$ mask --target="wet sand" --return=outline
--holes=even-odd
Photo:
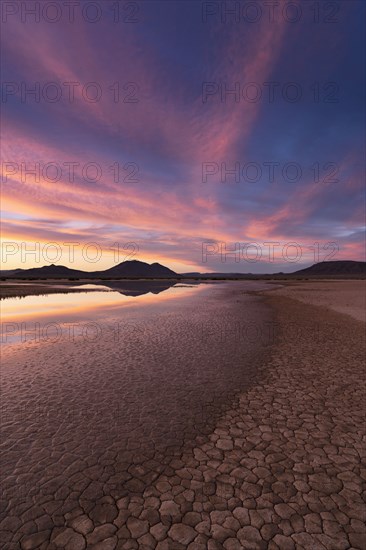
[[[67,350],[60,345],[38,347],[30,343],[8,356],[2,378],[6,418],[2,423],[4,493],[2,526],[5,549],[61,548],[190,550],[283,549],[363,549],[365,545],[363,502],[366,471],[362,469],[365,401],[363,360],[365,351],[364,323],[325,308],[309,305],[272,290],[262,297],[244,295],[247,285],[233,283],[210,294],[201,293],[193,302],[151,316],[144,314],[141,334],[137,315],[133,336],[125,334],[116,346],[115,338],[86,346],[81,340]]]

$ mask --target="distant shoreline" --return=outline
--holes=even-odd
[[[81,289],[80,286],[92,283],[102,285],[107,282],[129,282],[137,284],[170,284],[172,285],[182,283],[199,283],[204,284],[210,283],[250,281],[266,281],[268,284],[280,282],[294,283],[299,282],[309,283],[318,281],[333,283],[344,281],[350,281],[365,280],[365,277],[355,276],[328,276],[318,277],[272,276],[268,275],[266,276],[255,276],[239,278],[210,277],[150,278],[137,278],[137,277],[101,279],[97,278],[74,279],[50,278],[45,279],[37,278],[9,278],[0,280],[0,299],[51,294],[60,293],[94,292],[105,290],[96,288]]]

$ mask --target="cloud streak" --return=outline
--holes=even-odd
[[[359,15],[348,7],[340,24],[332,27],[300,21],[296,32],[283,18],[276,22],[261,21],[258,25],[203,24],[193,3],[180,8],[180,1],[165,9],[159,21],[154,9],[160,2],[143,3],[140,23],[122,29],[107,20],[93,26],[82,21],[74,24],[22,23],[15,17],[4,26],[4,81],[12,92],[3,103],[3,139],[2,161],[4,240],[30,241],[95,240],[107,249],[109,241],[139,242],[141,259],[162,260],[174,267],[225,271],[244,270],[248,267],[215,261],[210,268],[202,263],[202,242],[256,242],[262,240],[340,242],[339,258],[363,259],[363,171],[360,144],[364,138],[360,117],[355,115],[355,104],[359,99],[353,88],[363,84],[356,77],[350,87],[348,64],[362,66],[361,44],[354,37],[346,42]],[[321,73],[324,82],[318,84],[323,97],[325,82],[336,81],[343,100],[337,103],[315,102],[310,89]],[[297,104],[282,98],[283,83],[297,81],[305,95]],[[281,171],[288,162],[302,166],[301,179],[285,182]],[[249,163],[261,166],[262,174],[254,183],[243,179],[242,167]],[[252,82],[263,95],[256,102],[244,97],[241,90]],[[202,181],[203,162],[218,167],[218,173]],[[231,171],[237,162],[240,166],[239,182],[229,173],[222,182],[222,166]],[[21,166],[33,170],[37,162],[42,169],[39,178],[23,175]],[[264,168],[269,161],[279,166],[274,178],[269,178]],[[34,89],[38,81],[41,92],[39,102],[31,92],[23,99],[24,89]],[[204,83],[214,83],[215,92],[203,100]],[[273,103],[267,96],[269,82],[277,82]],[[331,165],[337,169],[337,181],[327,182]],[[46,100],[57,89],[63,92],[59,101]],[[98,89],[103,90],[99,101],[89,100]],[[229,91],[239,84],[239,101]],[[63,167],[61,176],[55,179],[55,165]],[[75,100],[70,101],[70,83],[74,83]],[[69,164],[74,163],[74,177],[70,179]]]

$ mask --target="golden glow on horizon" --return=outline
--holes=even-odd
[[[123,243],[118,247],[104,247],[95,240],[96,247],[89,242],[78,241],[77,236],[65,246],[62,242],[40,239],[36,243],[26,240],[26,234],[23,240],[10,236],[3,238],[0,249],[1,255],[1,270],[38,268],[52,264],[61,265],[72,269],[90,272],[106,270],[125,261],[138,260],[151,264],[156,262],[162,264],[178,273],[185,272],[200,271],[203,266],[188,261],[186,262],[161,255],[146,255],[142,256],[143,252],[132,246],[124,248]],[[99,251],[100,258],[95,262],[91,261]],[[71,242],[75,243],[73,247]]]

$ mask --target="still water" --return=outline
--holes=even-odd
[[[160,305],[159,309],[168,302],[189,297],[207,288],[206,284],[174,284],[167,282],[141,282],[125,281],[123,282],[111,282],[106,285],[87,284],[76,287],[57,285],[58,293],[25,296],[6,298],[1,301],[1,343],[6,344],[18,342],[29,342],[36,339],[54,342],[72,331],[73,336],[88,331],[89,338],[101,328],[101,323],[121,315],[126,316],[128,310],[140,309]]]

